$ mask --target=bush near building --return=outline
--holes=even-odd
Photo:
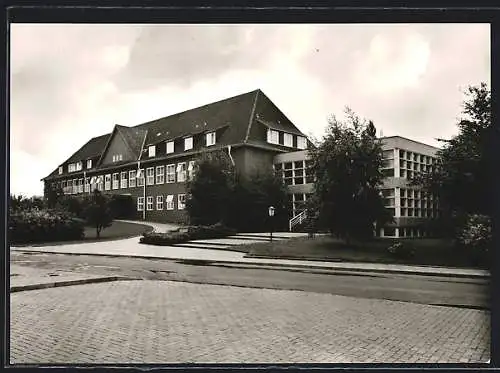
[[[38,210],[24,210],[14,211],[9,214],[9,224],[8,231],[9,237],[9,242],[14,244],[27,243],[73,240],[83,239],[84,235],[84,224],[82,220],[78,219],[66,212],[46,209]]]
[[[151,232],[149,233],[144,233],[140,239],[140,243],[147,244],[165,246],[181,243],[193,240],[201,239],[222,238],[237,233],[234,229],[229,228],[221,223],[217,223],[209,226],[191,226],[181,230],[180,229],[164,233]]]

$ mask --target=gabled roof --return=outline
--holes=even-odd
[[[121,135],[132,151],[139,158],[142,151],[150,145],[206,132],[217,131],[217,143],[221,146],[255,142],[258,138],[256,130],[258,125],[281,130],[287,132],[303,135],[270,100],[260,89],[201,106],[196,108],[131,127],[116,125],[111,133],[93,139],[72,155],[65,163],[87,159],[93,157],[102,157],[107,148],[113,134]],[[279,150],[279,146],[266,144]],[[58,170],[55,170],[50,176],[55,176]]]

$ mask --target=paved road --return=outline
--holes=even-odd
[[[136,258],[89,256],[11,252],[11,263],[43,268],[106,276],[117,276],[153,280],[174,280],[192,282],[231,285],[262,288],[296,290],[358,297],[404,301],[435,305],[449,305],[483,309],[489,307],[489,280],[431,276],[351,272],[331,270],[315,270],[309,273],[302,270],[277,270],[272,267],[252,267],[230,264],[222,266],[216,265],[200,265],[196,262],[187,263],[170,260],[152,260]]]
[[[456,362],[486,362],[489,358],[489,313],[484,311],[342,296],[294,291],[243,288],[227,286],[195,284],[180,282],[146,280],[142,281],[123,281],[11,293],[11,363],[166,363],[170,362],[223,363],[328,362],[346,363],[359,362],[381,363]]]

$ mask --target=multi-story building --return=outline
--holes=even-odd
[[[186,181],[193,176],[195,163],[200,154],[205,151],[222,150],[226,152],[241,175],[250,175],[255,169],[279,171],[287,188],[289,199],[290,220],[304,213],[306,201],[313,191],[314,179],[310,169],[308,150],[313,145],[307,138],[259,89],[251,92],[132,127],[115,125],[113,132],[91,139],[48,176],[43,179],[44,183],[59,184],[67,194],[83,195],[96,188],[104,193],[130,195],[137,204],[137,218],[148,220],[168,222],[185,222]],[[431,170],[435,162],[436,148],[398,136],[381,138],[385,165],[382,170],[385,177],[381,192],[395,221],[377,232],[381,237],[403,237],[424,236],[428,233],[421,227],[424,221],[437,216],[437,201],[417,187],[410,186],[408,180],[415,172]]]
[[[193,176],[195,161],[203,151],[222,150],[227,152],[233,163],[244,177],[257,169],[272,169],[274,157],[278,154],[307,149],[310,143],[306,136],[281,112],[262,91],[257,90],[132,127],[116,125],[110,133],[91,139],[42,181],[53,185],[58,184],[68,194],[83,195],[97,188],[105,193],[130,195],[137,202],[137,218],[168,222],[185,222],[187,217],[185,210],[186,192],[186,181]]]
[[[385,206],[392,214],[394,222],[381,229],[377,234],[382,237],[423,237],[429,234],[424,224],[429,219],[437,217],[438,213],[437,200],[417,186],[412,186],[409,181],[417,172],[431,171],[436,162],[435,156],[437,148],[399,136],[381,138],[383,154],[383,166],[382,171],[384,178],[380,191],[385,201]],[[288,186],[290,209],[295,217],[303,212],[305,203],[313,190],[313,176],[308,168],[309,160],[308,150],[303,150],[276,155],[274,159],[274,168],[281,173],[284,183]]]

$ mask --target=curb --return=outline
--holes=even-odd
[[[88,279],[63,281],[47,283],[37,284],[24,285],[20,286],[12,286],[10,289],[10,293],[25,291],[34,290],[44,289],[58,287],[79,285],[86,284],[107,282],[125,280],[130,280],[130,278],[115,276],[110,277],[103,277]]]
[[[463,274],[465,273],[448,273],[411,271],[407,270],[393,269],[359,268],[318,266],[299,264],[265,263],[240,262],[234,261],[224,261],[205,259],[196,259],[176,258],[160,257],[144,255],[119,255],[96,253],[68,253],[47,251],[21,250],[16,251],[32,253],[35,252],[42,253],[83,256],[101,256],[114,258],[118,257],[127,258],[138,258],[154,260],[167,260],[174,261],[181,264],[190,264],[189,262],[195,265],[216,265],[220,264],[225,265],[238,265],[242,268],[253,268],[261,266],[274,267],[286,269],[294,269],[292,268],[337,271],[362,272],[386,273],[397,274],[404,274],[425,276],[448,277],[486,279],[491,278],[490,274],[486,275],[477,273]]]

